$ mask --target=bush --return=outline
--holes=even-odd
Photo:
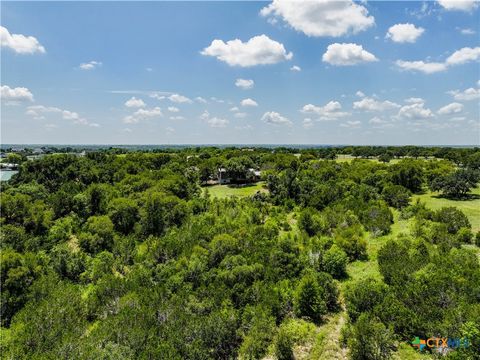
[[[352,328],[351,336],[347,342],[350,349],[350,355],[352,360],[381,360],[388,359],[394,349],[393,342],[393,331],[385,326],[379,319],[368,314],[362,314]]]
[[[364,237],[364,233],[360,225],[356,224],[345,228],[341,227],[337,228],[334,235],[334,241],[347,255],[350,261],[362,259],[366,258],[367,252],[367,245],[366,241]]]
[[[443,207],[435,213],[434,217],[434,221],[442,223],[447,226],[447,231],[451,234],[455,234],[463,227],[470,229],[471,225],[468,219],[464,213],[455,207]]]
[[[378,281],[370,278],[366,278],[368,279],[360,280],[346,288],[345,295],[346,309],[351,320],[354,321],[363,313],[371,311],[374,307],[382,302],[387,293],[387,286]]]
[[[337,245],[333,245],[330,249],[325,252],[322,259],[322,269],[326,272],[333,276],[333,277],[338,279],[346,277],[346,267],[348,260],[346,253],[339,247]]]
[[[388,205],[398,209],[401,209],[408,206],[411,194],[409,190],[400,185],[387,184],[383,189],[382,193],[382,197]]]
[[[327,305],[324,296],[324,291],[318,282],[316,276],[313,274],[306,274],[300,281],[295,292],[294,299],[294,306],[297,316],[305,317],[316,323],[319,323],[323,315],[327,314]]]

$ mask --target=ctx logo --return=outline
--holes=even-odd
[[[469,346],[470,342],[468,338],[449,338],[431,337],[427,339],[422,339],[417,336],[411,343],[411,345],[422,351],[425,347],[434,349],[459,348],[465,348]]]

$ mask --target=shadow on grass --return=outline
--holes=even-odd
[[[465,195],[457,197],[455,197],[444,195],[433,195],[430,197],[438,199],[443,199],[455,201],[471,201],[480,199],[480,195],[476,194],[465,194]]]

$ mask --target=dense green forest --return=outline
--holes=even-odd
[[[480,148],[358,147],[309,149],[200,147],[146,151],[105,149],[79,154],[49,154],[31,161],[21,154],[9,155],[9,160],[20,164],[19,173],[1,187],[1,356],[5,359],[392,359],[480,359],[480,214],[478,184],[480,177]],[[442,350],[426,345],[421,352],[410,344],[417,338],[469,339],[467,345]],[[257,184],[214,185],[219,169],[224,169],[233,178],[248,178],[250,170],[261,171],[261,179],[250,179]],[[421,199],[427,198],[441,205],[435,207]],[[228,197],[216,189],[229,189]]]

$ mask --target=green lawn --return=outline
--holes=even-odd
[[[204,186],[203,191],[208,191],[212,197],[219,198],[225,198],[233,196],[244,197],[254,195],[258,191],[264,192],[268,191],[264,187],[264,182],[258,182],[258,183],[250,185],[239,187],[232,185],[217,185],[205,187]]]
[[[470,194],[478,195],[479,198],[471,200],[452,200],[438,197],[438,193],[429,192],[425,194],[419,195],[413,195],[413,201],[419,199],[426,204],[427,207],[433,210],[436,210],[443,207],[456,207],[465,213],[465,214],[469,219],[472,225],[472,230],[475,232],[480,231],[480,187],[473,190]]]

